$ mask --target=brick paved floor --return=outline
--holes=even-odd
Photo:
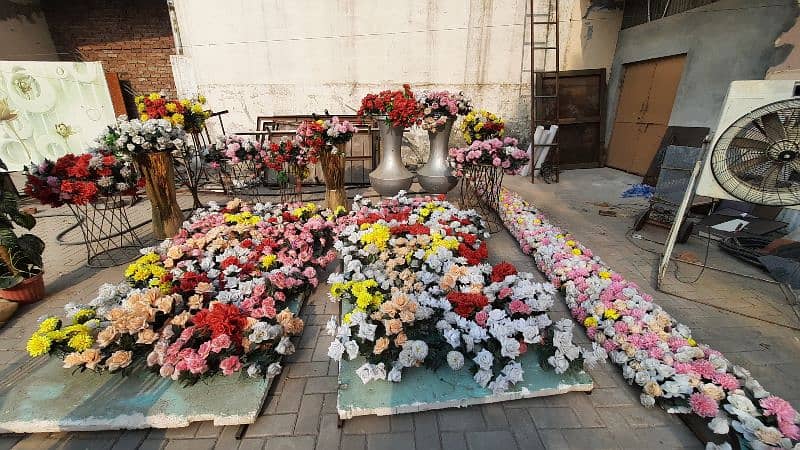
[[[586,449],[619,448],[630,449],[703,448],[682,421],[660,410],[641,407],[637,391],[627,385],[616,367],[609,365],[590,372],[596,387],[591,395],[579,393],[471,407],[385,417],[362,417],[346,421],[342,428],[337,428],[336,401],[336,367],[326,356],[329,338],[319,331],[338,307],[328,302],[323,288],[316,291],[302,312],[308,327],[269,397],[264,412],[239,442],[234,437],[238,427],[215,427],[209,422],[197,423],[182,429],[40,434],[0,436],[0,448],[31,449],[51,448],[284,449],[496,449]],[[602,196],[597,189],[586,195],[587,187],[609,177],[609,173],[590,171],[565,172],[560,185],[531,185],[525,180],[510,178],[507,184],[525,194],[629,279],[648,287],[656,256],[639,250],[623,236],[631,220],[621,215],[615,218],[600,217],[584,202],[603,201],[615,203],[621,189],[612,183]],[[797,395],[791,384],[800,368],[798,333],[668,296],[658,293],[655,298],[679,319],[692,326],[697,336],[753,370],[767,387],[797,403]],[[16,317],[0,330],[0,374],[7,374],[25,361],[24,341],[40,315],[60,312],[63,304],[76,298],[89,298],[102,282],[119,280],[122,267],[99,270],[83,268],[83,247],[57,245],[53,237],[69,218],[42,218],[37,233],[47,237],[47,299],[39,304],[22,308]],[[705,290],[706,298],[725,301],[727,305],[747,302],[748,308],[770,302],[778,312],[783,310],[778,297],[747,282],[707,272],[702,279],[702,287],[683,287],[686,296]],[[511,237],[502,231],[490,240],[490,253],[495,262],[508,259],[522,270],[536,271],[531,259],[521,253]],[[131,222],[137,222],[148,214],[146,203],[137,207]],[[556,315],[567,316],[562,297],[556,302]]]

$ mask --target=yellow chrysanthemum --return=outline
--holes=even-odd
[[[74,324],[82,324],[95,317],[97,313],[93,309],[89,308],[84,308],[75,313],[72,320]]]
[[[611,272],[607,271],[600,271],[598,274],[600,278],[607,279],[611,277]]]
[[[374,244],[379,249],[385,249],[387,243],[390,238],[390,229],[388,226],[381,224],[374,224],[368,228],[369,231],[362,236],[360,240],[364,245]]]
[[[52,341],[46,337],[40,334],[36,333],[31,336],[27,342],[26,347],[27,353],[32,357],[39,357],[49,353],[51,347]]]
[[[53,342],[59,342],[64,340],[68,338],[68,334],[61,330],[55,330],[43,334],[48,339]]]
[[[145,113],[142,113],[139,118],[140,118],[140,120],[144,122],[145,121],[149,120],[149,115]]]
[[[69,347],[75,351],[82,351],[87,349],[91,347],[94,341],[92,337],[87,333],[77,333],[70,338],[67,344]]]
[[[196,103],[191,106],[191,112],[195,114],[199,114],[203,113],[203,107],[200,103]]]
[[[171,116],[171,121],[176,125],[183,125],[185,121],[185,119],[184,115],[179,113],[176,113]]]
[[[697,342],[692,338],[691,337],[687,339],[687,343],[691,346],[693,347],[697,346]]]
[[[575,248],[571,250],[573,255],[580,256],[582,253],[581,249]]]
[[[205,104],[206,102],[206,97],[201,94],[198,94],[197,98],[198,100],[201,104]]]
[[[149,94],[149,99],[153,101],[158,100],[162,97],[161,96],[159,93],[152,92],[154,93]]]
[[[588,327],[592,327],[597,326],[598,322],[598,321],[595,317],[592,316],[588,317],[584,320],[584,326],[588,328]]]
[[[273,254],[269,254],[262,257],[260,262],[261,262],[262,267],[265,269],[269,269],[276,260],[277,256]]]
[[[604,317],[607,319],[615,320],[619,318],[620,314],[614,309],[610,308],[611,309],[606,309],[604,313]]]
[[[41,322],[38,329],[38,333],[45,333],[50,332],[55,330],[60,327],[61,321],[56,317],[49,317]]]
[[[165,105],[165,109],[170,113],[175,113],[177,110],[177,105],[174,103],[170,102]]]

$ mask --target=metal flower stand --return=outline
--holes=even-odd
[[[281,203],[303,202],[302,182],[308,172],[306,168],[297,166],[296,164],[287,164],[282,172],[278,174],[278,181]]]
[[[499,232],[502,227],[502,223],[497,213],[500,195],[500,190],[504,175],[503,168],[488,165],[475,165],[465,168],[460,185],[460,206],[464,209],[475,209],[484,218],[491,233]]]
[[[206,149],[206,140],[201,133],[188,133],[191,138],[192,145],[186,145],[180,150],[173,153],[173,159],[175,167],[176,178],[179,184],[184,185],[190,192],[192,196],[194,210],[203,206],[199,198],[199,188],[208,178],[203,161]]]
[[[144,246],[132,228],[127,213],[127,208],[131,203],[131,198],[118,195],[105,197],[101,196],[96,202],[83,205],[68,205],[75,217],[82,233],[87,252],[87,267],[105,268],[119,265],[130,261],[139,255],[139,250]]]
[[[261,164],[255,161],[250,160],[246,160],[235,163],[223,163],[219,168],[222,186],[227,196],[238,197],[255,202],[261,202],[265,201],[266,191],[267,186],[266,179],[266,168]]]

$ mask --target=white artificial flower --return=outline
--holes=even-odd
[[[373,369],[372,371],[373,365],[369,363],[365,363],[355,371],[356,375],[359,377],[363,384],[366,384],[372,381]]]
[[[375,341],[375,334],[377,329],[377,325],[363,322],[359,325],[359,329],[357,335],[357,336],[363,339],[370,341]]]
[[[486,388],[492,377],[492,372],[489,370],[479,369],[475,374],[473,378],[477,384],[484,388]]]
[[[514,362],[510,362],[503,368],[502,372],[505,376],[509,383],[515,384],[523,380],[524,371],[520,363]]]
[[[288,336],[283,336],[275,349],[276,352],[282,355],[290,355],[294,353],[295,349],[294,345],[291,341]]]
[[[336,361],[341,361],[343,355],[345,351],[345,347],[338,339],[334,339],[329,346],[327,354],[330,358]]]
[[[460,370],[464,365],[464,357],[462,353],[457,351],[449,351],[446,357],[448,364],[452,370]]]
[[[345,342],[344,347],[348,355],[348,359],[351,360],[355,359],[358,355],[359,349],[357,342],[353,340],[348,340],[350,341]]]
[[[389,372],[386,377],[387,381],[398,383],[401,381],[402,377],[402,371],[401,367],[397,366],[393,366],[393,367]]]
[[[487,351],[486,349],[482,349],[472,360],[483,370],[490,370],[493,364],[494,358],[491,352]]]
[[[260,367],[256,364],[251,364],[247,369],[247,375],[252,378],[255,378],[261,375],[261,371]]]
[[[268,366],[267,371],[268,376],[272,377],[276,376],[281,372],[282,368],[282,367],[279,363],[275,362],[276,363],[272,363]]]
[[[718,414],[709,422],[708,426],[714,433],[718,434],[727,435],[729,432],[730,426],[730,422],[727,417],[725,417],[724,413],[718,412]]]
[[[643,393],[640,396],[640,401],[642,405],[649,408],[653,407],[655,404],[655,398],[647,394]]]

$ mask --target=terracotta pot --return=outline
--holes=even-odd
[[[33,277],[28,278],[12,288],[6,289],[0,289],[0,298],[19,303],[33,303],[43,299],[45,294],[44,289],[43,272]]]

